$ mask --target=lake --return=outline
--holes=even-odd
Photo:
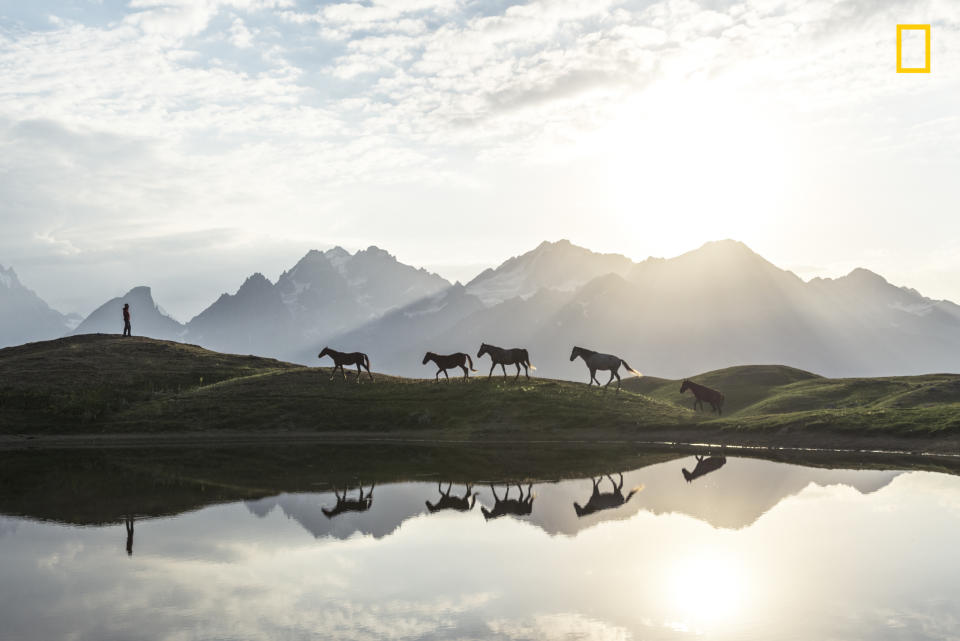
[[[862,465],[816,462],[816,466],[735,456],[727,452],[631,452],[616,471],[595,455],[596,477],[570,478],[537,462],[538,475],[497,468],[493,452],[441,469],[434,463],[385,472],[364,468],[362,450],[352,450],[326,475],[323,465],[305,475],[301,458],[280,459],[266,476],[253,464],[212,452],[187,457],[73,452],[6,454],[0,513],[0,638],[23,640],[91,639],[683,639],[960,639],[960,476],[884,462]],[[278,484],[284,468],[296,482]],[[374,457],[380,469],[394,456]],[[483,475],[485,458],[494,472]]]

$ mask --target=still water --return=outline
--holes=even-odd
[[[154,517],[135,512],[102,525],[69,525],[69,517],[0,516],[0,638],[29,640],[88,639],[684,639],[960,639],[960,477],[926,471],[824,469],[746,458],[677,456],[667,461],[600,477],[515,484],[403,482],[369,484],[318,492],[290,492],[211,504],[170,516]]]

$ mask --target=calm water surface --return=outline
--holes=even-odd
[[[688,456],[625,472],[619,495],[620,476],[586,479],[503,486],[453,484],[445,501],[436,481],[377,485],[361,502],[356,484],[338,507],[335,493],[290,493],[208,506],[168,518],[133,518],[103,526],[77,526],[10,515],[0,517],[0,638],[49,641],[61,639],[685,639],[960,639],[960,477],[927,472],[827,470],[742,458],[696,460]]]

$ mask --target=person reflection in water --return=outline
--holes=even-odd
[[[122,310],[122,315],[124,323],[123,336],[131,336],[131,317],[130,313],[129,304],[125,303]]]
[[[689,483],[700,477],[716,470],[723,466],[726,462],[725,456],[712,456],[706,457],[697,455],[695,458],[697,463],[692,473],[685,468],[681,469],[685,480]]]
[[[443,510],[454,510],[465,512],[472,510],[476,501],[477,495],[472,492],[472,484],[466,484],[466,493],[463,497],[453,496],[450,495],[452,483],[449,483],[445,492],[442,488],[442,484],[438,482],[438,490],[441,496],[437,503],[432,503],[428,500],[424,502],[429,512],[432,513]]]
[[[134,518],[131,516],[125,518],[125,526],[127,535],[126,542],[126,549],[128,556],[132,556],[133,551],[134,533]]]
[[[486,520],[494,519],[507,514],[518,516],[530,515],[532,511],[532,504],[534,497],[531,492],[533,484],[529,484],[525,496],[521,485],[518,482],[517,486],[520,495],[518,499],[509,499],[510,488],[508,484],[503,499],[499,497],[493,484],[489,484],[496,504],[491,511],[482,506],[481,510]]]
[[[336,488],[333,489],[337,500],[335,506],[331,509],[323,507],[321,510],[326,517],[333,518],[345,512],[363,512],[369,510],[372,504],[374,485],[376,484],[371,484],[370,490],[365,494],[361,483],[359,489],[359,497],[356,499],[348,499],[348,489],[345,489],[342,496]]]
[[[575,501],[573,505],[577,516],[582,517],[598,511],[615,508],[624,505],[638,492],[642,489],[642,486],[635,487],[624,498],[622,491],[624,481],[623,474],[619,472],[619,483],[615,482],[609,474],[607,476],[614,490],[609,493],[600,493],[599,485],[603,477],[592,478],[593,486],[591,495],[587,503],[582,507]]]

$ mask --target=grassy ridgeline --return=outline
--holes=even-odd
[[[180,343],[90,334],[0,350],[0,434],[175,433],[329,433],[436,439],[507,440],[624,438],[694,440],[702,438],[771,444],[838,445],[822,435],[850,437],[919,437],[960,440],[960,375],[939,375],[861,379],[829,379],[788,367],[768,365],[735,367],[691,377],[696,381],[726,393],[725,416],[691,411],[692,396],[679,394],[680,382],[652,377],[625,380],[621,394],[573,382],[476,377],[441,382],[376,375],[376,382],[330,379],[330,368],[309,368],[264,358],[222,354]]]

